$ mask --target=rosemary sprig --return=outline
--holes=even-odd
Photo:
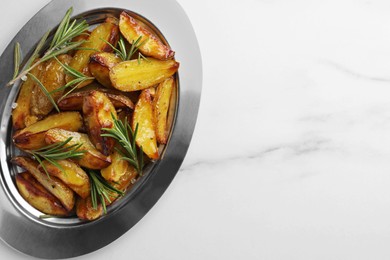
[[[134,132],[125,118],[125,123],[117,119],[112,115],[114,122],[114,128],[105,128],[101,129],[106,132],[100,135],[106,137],[110,137],[118,141],[118,142],[123,148],[125,152],[123,152],[119,149],[115,148],[122,156],[121,160],[125,160],[128,162],[133,166],[134,166],[138,173],[142,176],[142,171],[144,164],[142,146],[138,151],[136,144],[136,138],[138,130],[138,123]]]
[[[16,81],[25,76],[35,67],[43,62],[74,49],[80,46],[85,41],[75,42],[70,42],[73,38],[81,34],[88,29],[89,26],[85,20],[78,22],[75,20],[72,22],[70,22],[70,18],[74,8],[70,8],[66,13],[54,35],[53,39],[48,50],[43,54],[42,58],[33,65],[31,65],[33,60],[37,58],[42,50],[49,36],[50,32],[47,32],[42,38],[38,44],[33,54],[29,60],[27,64],[28,65],[26,69],[18,74],[18,75],[7,84],[7,86],[13,85]]]
[[[42,91],[47,97],[52,104],[53,106],[59,114],[60,111],[55,101],[51,95],[41,81],[34,75],[30,73],[26,74],[29,76],[35,81]]]
[[[77,20],[73,20],[73,22],[70,22],[70,18],[73,12],[73,7],[69,8],[59,26],[56,32],[50,45],[50,49],[55,49],[59,48],[64,45],[66,45],[75,37],[80,35],[85,32],[88,28],[89,26],[85,20],[80,21],[82,22],[77,23]]]
[[[38,58],[39,56],[39,54],[44,46],[45,43],[50,33],[50,31],[49,31],[47,32],[46,32],[39,42],[37,46],[32,55],[28,61],[26,67],[29,68],[30,68],[34,60]]]
[[[91,197],[92,205],[94,209],[97,209],[98,203],[99,202],[100,202],[103,208],[103,210],[105,214],[107,213],[106,206],[106,200],[111,203],[110,195],[111,196],[112,196],[116,194],[123,197],[124,193],[123,192],[115,188],[111,185],[99,174],[94,171],[88,171],[89,174],[91,186]]]
[[[19,42],[18,41],[15,45],[14,54],[14,72],[13,79],[18,75],[20,67],[21,59],[21,51]]]
[[[69,82],[65,85],[50,92],[50,94],[57,92],[62,91],[70,87],[72,88],[62,96],[59,100],[59,101],[65,98],[66,97],[76,89],[77,89],[79,85],[86,81],[95,79],[93,78],[95,77],[89,77],[78,71],[68,65],[63,63],[60,61],[55,57],[56,61],[64,68],[66,73],[72,76],[74,79]]]
[[[73,139],[70,137],[62,142],[60,142],[43,147],[39,149],[33,150],[26,150],[26,152],[30,154],[37,160],[44,170],[47,175],[49,175],[45,166],[43,163],[43,159],[47,161],[58,168],[62,169],[62,167],[58,164],[58,160],[72,159],[72,158],[76,159],[82,156],[86,151],[82,150],[78,150],[84,145],[81,142],[80,144],[66,145]]]
[[[141,36],[131,43],[131,46],[129,51],[127,51],[126,45],[125,41],[122,36],[121,36],[118,42],[119,49],[114,46],[109,42],[104,39],[101,38],[101,40],[108,44],[115,52],[117,56],[121,58],[124,61],[130,60],[131,58],[139,49],[148,39],[145,40],[141,42],[142,38],[142,36]],[[140,53],[139,53],[138,57],[139,63],[141,58],[146,59],[146,57]]]

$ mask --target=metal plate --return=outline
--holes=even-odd
[[[162,195],[169,185],[179,169],[189,146],[195,125],[199,106],[202,81],[202,69],[200,52],[196,37],[190,22],[182,8],[173,0],[130,0],[98,0],[90,1],[68,0],[54,0],[41,10],[25,25],[8,46],[0,58],[0,183],[0,237],[4,242],[23,253],[33,256],[50,259],[73,257],[91,252],[107,245],[122,235],[132,227],[149,211]],[[13,51],[15,42],[20,42],[24,54],[30,53],[45,32],[51,30],[57,26],[66,10],[73,6],[74,10],[74,16],[80,16],[92,23],[98,23],[108,14],[118,14],[122,10],[127,10],[134,13],[140,20],[145,19],[157,28],[155,32],[166,38],[169,44],[176,52],[176,58],[180,63],[180,86],[177,93],[175,118],[169,142],[163,152],[162,159],[148,166],[146,174],[127,195],[112,206],[107,215],[94,222],[82,222],[75,219],[62,219],[43,220],[39,218],[39,212],[35,210],[22,199],[15,187],[13,180],[14,168],[9,164],[9,160],[16,152],[11,143],[11,108],[18,91],[17,87],[10,88],[5,86],[12,76],[13,72]]]

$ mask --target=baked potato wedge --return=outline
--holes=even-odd
[[[90,59],[89,68],[89,70],[94,78],[101,84],[105,87],[108,88],[112,88],[112,84],[109,76],[109,72],[111,68],[122,61],[119,57],[112,53],[104,52],[100,52],[102,53],[97,53],[92,55]]]
[[[66,85],[65,78],[65,70],[62,66],[57,60],[53,58],[46,62],[42,71],[40,79],[43,85],[49,93],[57,89]],[[33,91],[31,95],[31,114],[38,117],[42,117],[45,116],[51,112],[53,108],[53,105],[50,101],[46,94],[41,89],[38,84],[35,84]],[[70,64],[71,56],[64,54],[57,57],[59,61],[64,64]],[[51,96],[55,102],[62,96],[63,91],[58,91],[51,94]]]
[[[88,197],[84,199],[82,198],[78,198],[76,204],[76,214],[79,219],[88,221],[92,221],[97,219],[103,215],[103,208],[101,204],[99,203],[96,209],[94,209],[92,204],[91,197]]]
[[[133,179],[137,176],[137,173],[134,167],[131,166],[127,161],[122,159],[122,155],[116,151],[115,150],[111,156],[112,164],[107,167],[101,170],[101,174],[104,179],[110,182],[120,184],[116,188],[123,190],[131,181]]]
[[[116,45],[119,39],[119,30],[118,25],[111,22],[106,22],[97,26],[91,33],[88,39],[75,54],[69,65],[71,67],[89,77],[91,74],[89,70],[89,66],[90,57],[97,51],[109,52],[113,51],[111,46],[108,43],[112,44],[114,46]],[[79,89],[90,84],[92,80],[90,81],[86,81],[79,85]],[[74,79],[74,77],[68,74],[65,81],[68,83]]]
[[[109,137],[104,137],[100,135],[103,133],[102,128],[110,128],[114,127],[114,121],[113,116],[117,119],[117,114],[115,108],[109,99],[104,93],[94,90],[84,97],[83,106],[83,112],[85,125],[86,125],[91,142],[95,145],[96,149],[103,153],[103,154],[107,156],[111,153],[113,149],[115,144],[115,140]]]
[[[87,41],[88,41],[89,38],[91,33],[92,32],[86,31],[85,32],[75,37],[70,41],[74,43],[76,42]],[[78,50],[72,49],[74,50],[69,51],[68,54],[73,57],[77,51]]]
[[[81,110],[83,105],[84,97],[90,94],[92,91],[97,90],[105,94],[109,99],[116,109],[128,108],[129,109],[134,109],[134,104],[130,98],[126,96],[121,92],[117,90],[113,89],[108,89],[95,87],[90,89],[78,91],[70,94],[58,102],[58,107],[62,110],[68,111]]]
[[[159,84],[157,88],[156,94],[153,101],[154,107],[154,118],[156,121],[156,134],[157,142],[161,144],[167,144],[168,135],[167,122],[168,111],[173,90],[175,86],[174,78],[169,78]]]
[[[13,158],[12,162],[28,171],[43,187],[59,200],[64,207],[67,211],[71,211],[73,209],[75,202],[75,196],[73,191],[66,185],[62,181],[55,177],[50,177],[39,169],[39,163],[27,157],[19,156]]]
[[[151,96],[148,89],[141,91],[139,99],[135,107],[132,120],[132,128],[134,132],[138,125],[138,130],[136,138],[136,142],[138,146],[142,148],[144,153],[151,159],[158,159],[159,157],[155,131],[155,122],[154,117],[153,106]]]
[[[31,115],[30,109],[31,99],[31,94],[35,87],[35,81],[29,76],[27,76],[27,80],[22,83],[20,91],[18,97],[16,101],[16,108],[12,112],[12,117],[13,127],[16,131],[24,128],[35,122],[39,119],[36,117]],[[38,64],[31,72],[35,77],[39,78],[41,73],[43,69],[43,64]]]
[[[22,197],[32,206],[43,213],[56,216],[65,216],[69,213],[62,205],[59,200],[46,190],[29,172],[24,172],[19,174],[15,178],[17,187]]]
[[[71,131],[77,131],[82,128],[83,124],[83,120],[79,112],[63,112],[58,114],[54,114],[23,129],[16,132],[13,137],[14,144],[19,148],[25,150],[32,150],[41,148],[46,145],[45,138],[45,133],[50,129],[55,128],[59,128]]]
[[[135,168],[128,163],[127,161],[122,159],[122,155],[116,151],[111,155],[112,164],[106,168],[101,170],[101,174],[104,179],[107,180],[110,185],[119,190],[124,192],[131,184],[135,183],[137,178],[138,174]],[[106,201],[106,205],[113,203],[121,195],[113,194],[108,197],[110,197],[110,201]]]
[[[69,131],[61,129],[55,128],[56,129],[51,129],[46,132],[45,139],[45,143],[52,144],[66,141],[69,137],[73,138],[66,144],[69,146],[76,144],[82,144],[79,150],[85,151],[84,155],[80,159],[74,160],[81,166],[90,169],[97,169],[99,170],[107,167],[111,164],[111,160],[109,156],[106,156],[99,152],[91,142],[87,134]]]
[[[174,60],[161,61],[153,58],[148,58],[147,60],[143,59],[126,61],[120,63],[111,68],[110,73],[110,77],[113,87],[119,90],[126,92],[141,90],[148,88],[160,83],[171,76],[176,73],[179,67],[179,63]]]
[[[155,58],[161,60],[165,60],[173,58],[175,53],[167,46],[149,29],[142,23],[138,21],[125,12],[122,12],[120,16],[119,25],[120,30],[122,34],[131,45],[140,38],[140,42],[139,51],[143,54],[147,56]]]
[[[52,164],[47,161],[42,162],[48,173],[52,176],[56,177],[66,184],[66,185],[82,198],[87,198],[90,194],[90,183],[89,178],[85,171],[75,163],[69,160],[57,160],[56,162],[62,167],[60,168],[56,166]]]

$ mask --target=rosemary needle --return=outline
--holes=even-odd
[[[118,142],[123,148],[125,152],[123,152],[119,149],[115,149],[122,155],[122,159],[128,162],[133,166],[134,166],[138,173],[142,176],[142,171],[144,164],[143,157],[143,153],[142,146],[138,151],[136,144],[136,138],[138,130],[138,123],[134,131],[132,129],[126,119],[124,124],[121,120],[116,119],[113,114],[112,116],[114,123],[114,128],[105,128],[101,129],[106,132],[100,135],[106,137],[110,137],[118,141]]]
[[[14,72],[13,79],[16,78],[19,72],[21,59],[21,51],[19,42],[18,41],[15,45],[14,56]]]
[[[116,195],[123,196],[124,194],[123,192],[115,188],[104,179],[100,174],[92,170],[88,172],[89,174],[90,179],[91,183],[91,199],[92,205],[94,209],[97,209],[98,203],[99,201],[102,206],[105,214],[107,213],[106,206],[106,201],[110,203],[112,202],[110,198],[112,196]]]
[[[86,151],[82,150],[78,150],[84,145],[81,142],[80,144],[66,145],[73,139],[70,137],[62,142],[60,142],[43,147],[39,149],[33,150],[27,150],[26,152],[30,154],[37,160],[44,170],[47,175],[49,175],[45,166],[43,163],[43,159],[47,161],[53,165],[61,169],[63,168],[58,164],[58,160],[70,159],[74,158],[75,159],[80,158]]]
[[[77,22],[77,20],[69,21],[74,8],[70,8],[66,13],[55,33],[52,41],[49,48],[43,55],[40,60],[31,66],[33,60],[37,58],[42,50],[48,38],[50,31],[45,34],[41,39],[36,48],[33,54],[27,63],[27,68],[21,72],[10,81],[6,86],[11,86],[18,80],[29,73],[33,68],[37,66],[41,63],[57,56],[68,52],[78,47],[85,42],[82,41],[78,42],[70,42],[73,38],[85,32],[89,27],[88,23],[84,20]]]

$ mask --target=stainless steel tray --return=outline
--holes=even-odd
[[[36,14],[20,31],[10,43],[0,58],[0,198],[0,236],[3,241],[12,247],[26,254],[37,257],[52,259],[74,257],[94,251],[110,243],[122,235],[132,227],[151,209],[167,188],[178,171],[188,149],[196,122],[199,105],[202,81],[202,69],[200,52],[196,37],[190,22],[185,13],[175,0],[129,0],[95,0],[91,1],[69,0],[54,0]],[[23,200],[16,189],[13,178],[16,170],[8,161],[17,151],[12,147],[11,132],[11,107],[18,92],[18,87],[5,87],[6,83],[11,79],[13,72],[13,51],[15,42],[20,42],[25,57],[29,56],[44,33],[55,28],[58,24],[66,10],[73,6],[75,16],[83,17],[91,24],[102,22],[105,17],[110,14],[118,15],[122,10],[128,10],[142,20],[150,24],[161,37],[166,39],[169,44],[176,52],[176,58],[180,63],[176,108],[170,139],[163,152],[161,160],[149,165],[144,176],[128,194],[110,208],[107,215],[94,222],[82,222],[74,218],[70,219],[48,219],[44,220],[39,218],[40,213]]]

